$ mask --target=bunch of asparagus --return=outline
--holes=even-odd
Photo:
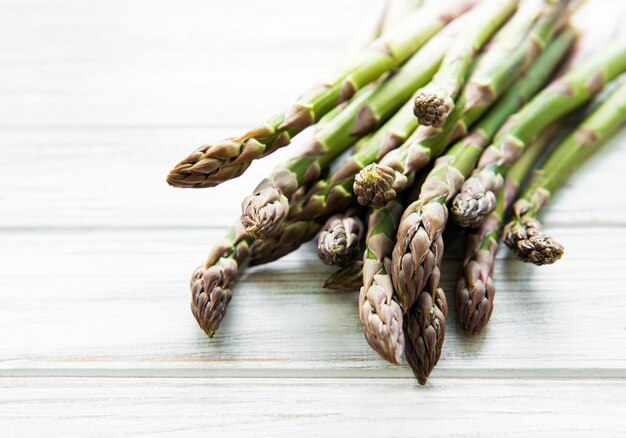
[[[472,337],[481,333],[492,314],[495,294],[494,261],[501,238],[522,261],[542,265],[554,263],[563,256],[564,246],[543,232],[539,216],[561,184],[626,122],[626,85],[617,78],[626,71],[626,38],[617,38],[591,56],[580,56],[586,37],[569,23],[579,3],[573,0],[453,0],[426,3],[413,0],[390,0],[369,35],[373,39],[335,74],[300,97],[291,107],[245,134],[198,148],[171,171],[166,180],[175,187],[211,187],[241,175],[252,162],[288,145],[305,128],[316,124],[312,137],[295,156],[279,166],[242,202],[242,213],[230,229],[223,243],[211,250],[209,257],[194,273],[191,280],[192,312],[203,331],[212,338],[231,300],[233,286],[241,269],[277,260],[318,236],[318,252],[322,262],[340,268],[324,283],[326,288],[359,291],[359,313],[367,343],[384,359],[400,366],[404,355],[419,382],[424,385],[442,354],[449,302],[439,284],[444,246],[443,232],[450,216],[467,231],[465,256],[460,267],[454,297],[456,315],[463,330]]]

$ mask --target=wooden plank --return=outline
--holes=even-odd
[[[3,149],[0,173],[0,227],[187,227],[228,226],[240,213],[240,202],[273,167],[296,152],[307,136],[299,137],[293,147],[288,147],[265,159],[259,160],[240,178],[215,188],[203,190],[175,189],[168,186],[163,179],[172,166],[195,146],[206,140],[227,135],[227,129],[112,129],[86,129],[0,130],[0,139]],[[597,225],[611,226],[626,225],[626,203],[613,201],[619,199],[622,187],[626,186],[626,173],[620,169],[626,158],[626,130],[604,147],[599,155],[581,169],[555,199],[544,219],[548,226]],[[610,175],[610,179],[598,178],[601,174]]]
[[[352,33],[368,12],[365,8],[354,8],[356,1],[311,0],[292,2],[273,0],[258,2],[235,0],[225,2],[194,0],[167,2],[113,0],[103,4],[66,0],[48,4],[39,0],[10,2],[0,18],[0,57],[9,68],[0,69],[0,118],[2,126],[126,126],[147,125],[152,127],[177,125],[214,126],[236,123],[259,123],[282,109],[307,88],[332,72],[331,68],[340,62]]]
[[[263,1],[231,0],[227,2],[192,0],[169,2],[112,0],[101,4],[67,0],[49,3],[38,0],[9,1],[0,17],[0,60],[11,68],[0,69],[0,126],[102,126],[215,126],[258,123],[284,107],[309,86],[325,77],[341,61],[345,47],[374,1],[336,0]],[[625,10],[622,2],[596,1],[585,16],[607,28]]]
[[[328,436],[356,437],[367,436],[412,436],[424,434],[437,437],[476,435],[485,436],[618,436],[626,432],[623,410],[626,405],[626,379],[581,380],[529,379],[440,379],[432,385],[418,390],[411,381],[403,379],[161,379],[0,379],[0,433],[14,437],[87,435],[97,437],[148,435],[171,436],[205,434],[228,436]]]
[[[209,341],[196,325],[189,311],[188,277],[207,251],[207,242],[217,240],[219,230],[83,230],[49,230],[2,233],[0,255],[0,333],[12,333],[0,342],[0,368],[3,375],[18,375],[60,373],[117,374],[117,370],[143,375],[145,370],[157,370],[173,376],[191,370],[203,376],[240,375],[253,371],[274,376],[277,370],[291,370],[295,376],[322,375],[341,375],[408,376],[410,371],[385,364],[364,343],[356,310],[357,294],[324,291],[319,285],[332,270],[315,261],[316,255],[310,246],[278,263],[250,270],[238,285],[226,319],[215,338]],[[623,336],[626,305],[623,295],[623,270],[626,260],[620,249],[626,247],[626,228],[553,228],[553,233],[568,246],[567,256],[555,265],[541,269],[511,260],[506,250],[499,254],[496,307],[489,329],[478,339],[468,340],[458,330],[451,310],[446,348],[434,376],[482,376],[487,369],[500,375],[561,376],[626,376],[626,342]],[[447,250],[442,282],[453,310],[451,292],[460,252],[459,239],[453,239]]]

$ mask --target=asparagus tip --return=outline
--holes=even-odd
[[[393,296],[393,288],[390,283],[383,282],[380,284],[375,282],[367,287],[361,287],[359,300],[360,306],[360,317],[363,324],[365,338],[369,345],[384,359],[395,365],[401,365],[405,344],[402,310]]]
[[[166,178],[166,182],[171,186],[179,188],[186,188],[185,181],[185,175],[181,173],[179,167],[177,166],[169,172]]]
[[[461,227],[468,228],[475,228],[481,225],[488,214],[493,211],[496,205],[496,196],[491,190],[474,192],[466,190],[458,194],[454,200],[451,209],[453,215],[456,221]]]
[[[352,262],[358,255],[360,248],[360,243],[363,232],[363,223],[359,218],[352,216],[335,215],[328,220],[318,238],[318,254],[320,258],[325,264],[333,266],[345,266]]]
[[[228,158],[225,157],[231,156],[241,149],[242,144],[232,139],[228,139],[216,144],[207,144],[198,148],[175,166],[169,173],[166,178],[167,183],[174,187],[183,188],[204,188],[213,187],[230,178],[238,177],[245,170],[246,166],[234,166],[226,171],[223,167]]]
[[[480,262],[487,263],[492,270],[494,256],[488,255],[482,260],[470,260],[464,265],[456,286],[455,295],[457,317],[461,327],[465,334],[471,337],[478,336],[487,324],[491,316],[493,309],[493,301],[495,293],[495,283],[490,275],[485,280],[482,274],[483,267]]]
[[[451,106],[447,98],[443,98],[432,92],[422,91],[415,98],[413,111],[420,124],[426,126],[440,127],[444,124],[451,110]]]
[[[254,150],[258,146],[258,142],[250,141],[243,142],[237,139],[228,139],[216,144],[202,146],[188,156],[170,171],[166,178],[167,183],[175,187],[184,188],[207,188],[214,187],[226,181],[242,175],[249,166],[251,161],[233,162],[239,157],[244,157],[252,155]]]
[[[392,253],[391,277],[401,306],[406,313],[412,307],[420,293],[430,284],[437,284],[440,274],[439,267],[444,248],[442,234],[446,225],[448,214],[446,205],[438,202],[427,202],[421,206],[421,200],[417,200],[407,208],[398,228],[396,243]]]
[[[504,240],[505,244],[514,251],[517,257],[524,262],[528,263],[532,263],[539,266],[552,264],[559,260],[564,254],[564,246],[551,237],[543,233],[541,223],[535,219],[527,219],[522,221],[512,221],[505,227]]]
[[[440,358],[446,330],[445,318],[447,313],[447,303],[443,290],[438,288],[433,298],[429,292],[424,291],[420,294],[417,301],[404,318],[404,328],[407,339],[405,348],[407,361],[420,385],[425,385],[430,374]]]
[[[272,235],[286,219],[289,212],[289,203],[287,199],[280,191],[273,187],[267,187],[245,198],[242,204],[242,213],[241,220],[248,234],[256,238],[263,238]]]
[[[227,307],[232,297],[232,291],[229,285],[237,276],[238,266],[236,261],[222,258],[214,265],[208,268],[200,267],[195,271],[192,277],[191,288],[192,301],[191,302],[191,310],[193,315],[201,328],[209,338],[213,337],[223,318]]]
[[[391,201],[396,198],[396,192],[392,186],[394,179],[394,171],[390,167],[374,163],[363,168],[355,177],[353,188],[359,204],[376,208],[382,207]]]

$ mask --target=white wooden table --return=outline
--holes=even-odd
[[[328,292],[319,285],[331,270],[319,263],[310,245],[276,264],[249,270],[237,286],[230,310],[212,342],[198,329],[189,309],[188,276],[239,211],[239,200],[277,163],[294,151],[289,148],[255,164],[244,177],[211,190],[179,190],[168,187],[163,178],[171,166],[195,146],[236,133],[278,111],[342,59],[344,47],[363,16],[360,0],[146,1],[15,0],[2,3],[0,18],[0,354],[0,436],[71,436],[188,435],[393,436],[518,435],[612,436],[626,433],[626,221],[625,185],[626,137],[623,132],[560,193],[544,220],[548,230],[567,246],[567,255],[559,264],[541,269],[515,262],[506,250],[499,253],[496,307],[490,326],[479,339],[467,340],[459,331],[452,311],[443,356],[427,387],[419,388],[407,367],[395,368],[379,359],[362,338],[356,308],[357,294]],[[450,293],[460,252],[459,242],[447,247],[443,286]]]

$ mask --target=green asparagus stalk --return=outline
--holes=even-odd
[[[441,257],[443,253],[443,243],[442,234],[447,223],[448,211],[446,204],[457,193],[466,177],[470,174],[484,149],[510,114],[537,91],[556,68],[570,47],[575,37],[574,32],[566,28],[550,45],[523,77],[519,79],[467,136],[455,144],[446,155],[439,158],[421,188],[420,197],[406,209],[400,223],[392,256],[391,275],[398,299],[405,314],[406,357],[419,381],[423,384],[437,362],[445,337],[445,315],[448,311],[445,296],[439,287]]]
[[[369,43],[378,38],[386,32],[393,30],[400,23],[410,14],[423,5],[423,0],[380,0],[369,12],[363,23],[359,28],[348,50],[349,59],[357,56],[360,50]]]
[[[369,345],[383,358],[396,365],[400,365],[405,342],[404,340],[402,311],[394,296],[394,291],[388,271],[395,234],[402,210],[402,204],[398,201],[393,201],[383,208],[375,210],[369,215],[368,232],[366,243],[366,249],[363,260],[363,285],[360,290],[359,299],[359,315],[363,325],[365,337]]]
[[[269,237],[289,215],[291,198],[302,194],[318,179],[322,170],[326,167],[341,153],[361,137],[374,130],[408,100],[414,89],[424,84],[432,77],[451,42],[455,25],[452,24],[430,41],[409,60],[397,74],[377,87],[372,87],[370,91],[359,95],[339,114],[314,135],[312,140],[301,155],[288,161],[273,172],[271,176],[260,183],[251,195],[245,198],[242,204],[242,222],[250,234],[258,238]],[[363,114],[375,113],[380,116],[377,120],[365,120]]]
[[[316,133],[320,132],[325,128],[344,110],[348,107],[350,101],[342,103],[338,105],[322,117],[318,123],[313,127]],[[354,100],[358,99],[360,95],[370,91],[370,89],[375,87],[378,83],[372,83],[357,92],[353,98]]]
[[[358,28],[351,39],[347,52],[347,59],[351,60],[359,56],[361,50],[374,40],[380,37],[383,33],[383,26],[388,14],[390,0],[380,1],[367,11],[367,15],[361,22]],[[394,27],[402,20],[398,20],[393,23]]]
[[[503,175],[521,154],[526,144],[556,120],[584,104],[608,82],[626,70],[626,39],[621,39],[586,62],[554,82],[507,121],[499,140],[485,150],[472,177],[468,179],[454,201],[452,210],[454,216],[460,225],[466,227],[480,226],[485,216],[495,209],[496,198],[495,193],[503,183]]]
[[[291,216],[286,220],[278,222],[274,231],[267,237],[255,240],[251,250],[251,258],[250,265],[254,266],[275,261],[296,250],[303,244],[313,239],[323,226],[326,219],[333,214],[343,211],[350,207],[354,202],[349,190],[345,188],[346,184],[341,184],[344,178],[349,178],[354,175],[353,166],[359,166],[360,158],[367,154],[372,144],[381,144],[381,141],[375,143],[370,141],[376,137],[389,147],[393,147],[396,136],[400,135],[398,128],[393,131],[387,130],[395,126],[392,119],[382,128],[373,135],[362,140],[362,145],[355,146],[356,152],[344,162],[340,166],[331,177],[318,181],[311,190],[294,201],[290,209]]]
[[[519,10],[494,38],[481,58],[481,68],[474,70],[464,90],[466,97],[465,106],[475,112],[484,112],[485,105],[489,107],[496,101],[515,79],[527,71],[551,40],[555,34],[559,32],[578,4],[577,0],[527,0],[521,3]],[[471,119],[476,121],[481,114],[472,114]]]
[[[504,241],[522,261],[539,265],[552,264],[562,257],[564,250],[563,246],[542,232],[542,227],[537,216],[563,182],[610,138],[616,131],[626,123],[626,84],[622,84],[571,134],[555,149],[546,162],[534,175],[532,180],[513,208],[514,219],[505,227]]]
[[[376,8],[372,8],[365,21],[360,27],[356,36],[352,38],[352,41],[347,51],[347,58],[354,58],[365,47],[374,40],[380,37],[386,30],[390,30],[399,23],[410,13],[422,5],[422,0],[387,0],[385,1],[380,1]],[[327,113],[314,125],[316,132],[318,132],[337,116],[348,105],[349,100],[338,105]],[[368,86],[358,91],[352,99],[356,99],[357,96],[373,84],[369,84]],[[397,15],[400,11],[404,12],[401,16]]]
[[[359,172],[363,167],[387,154],[404,141],[418,125],[416,121],[410,114],[408,110],[413,102],[409,101],[377,131],[371,136],[361,140],[355,147],[355,152],[338,169],[330,179],[318,181],[315,185],[301,201],[290,207],[290,212],[289,216],[291,220],[298,220],[322,217],[344,209],[353,202],[353,195],[351,189],[354,184],[355,173]],[[379,98],[385,94],[377,94],[358,115],[369,114],[366,118],[374,117],[377,121],[381,115],[389,110],[389,103]],[[464,16],[449,25],[438,37],[443,38],[446,32],[451,35],[457,32],[460,27],[468,24],[470,16]],[[401,84],[407,81],[402,79]]]
[[[269,178],[264,178],[251,195],[247,196],[242,203],[242,211],[241,220],[249,234],[257,238],[265,238],[276,232],[282,222],[288,217],[290,210],[290,199],[300,198],[313,182],[317,181],[324,169],[331,163],[333,159],[353,143],[358,137],[350,135],[350,128],[354,123],[358,110],[365,105],[379,87],[373,86],[359,93],[349,105],[328,122],[324,122],[324,126],[316,132],[313,139],[298,156],[288,160],[273,171]]]
[[[359,90],[351,100],[343,102],[324,115],[313,127],[315,131],[314,137],[318,135],[323,135],[323,133],[330,129],[331,123],[336,123],[334,130],[338,126],[335,120],[345,109],[349,108],[354,112],[355,102],[360,102],[361,105],[369,100],[376,90],[387,78],[387,76],[383,76],[380,80],[371,83]],[[351,123],[346,120],[342,123]]]
[[[411,104],[410,100],[388,121],[376,132],[357,143],[354,153],[341,164],[331,177],[317,182],[299,201],[292,203],[290,210],[290,219],[318,218],[344,209],[353,203],[355,199],[351,190],[354,180],[355,174],[360,171],[363,167],[381,157],[400,144],[410,135],[416,124],[408,111]]]
[[[486,2],[480,7],[452,22],[444,31],[450,38],[443,62],[455,64],[460,69],[468,69],[473,56],[506,19],[515,7],[518,0],[495,0],[495,2]],[[368,105],[361,110],[354,129],[355,132],[371,132],[374,127],[378,126],[389,112],[389,106],[394,105],[397,98],[391,98],[387,95],[380,93],[371,99]],[[415,80],[412,87],[407,88],[401,99],[402,103],[411,96],[416,88],[422,87],[423,83],[415,87]],[[396,78],[400,84],[406,83],[408,79],[402,78]],[[408,69],[409,73],[416,68],[407,64]],[[413,100],[419,96],[419,92],[413,96]],[[420,61],[416,60],[416,66]],[[461,54],[459,49],[464,50]],[[441,69],[445,68],[442,63]]]
[[[295,250],[300,246],[313,238],[327,217],[348,208],[354,203],[355,199],[350,190],[354,180],[355,173],[365,165],[383,154],[388,150],[395,147],[410,135],[410,131],[416,124],[408,109],[411,103],[410,100],[399,112],[382,127],[372,135],[361,140],[355,147],[355,153],[344,161],[331,177],[317,182],[306,194],[298,196],[299,200],[294,200],[289,208],[289,217],[285,220],[280,221],[276,220],[276,225],[272,227],[273,231],[266,237],[255,242],[253,246],[251,265],[256,265],[271,262]]]
[[[404,20],[407,15],[424,5],[424,0],[388,0],[381,25],[381,31],[384,33],[393,30],[396,25]]]
[[[354,261],[358,256],[360,252],[364,226],[362,221],[354,210],[350,210],[342,214],[333,215],[327,220],[318,237],[318,255],[321,261],[327,265],[343,267]]]
[[[377,162],[364,168],[355,178],[354,190],[360,204],[379,208],[393,199],[402,191],[411,185],[417,171],[426,163],[443,152],[449,143],[466,134],[467,130],[489,109],[519,75],[523,74],[539,55],[552,38],[565,13],[565,6],[562,2],[556,3],[541,0],[523,3],[518,13],[497,33],[485,52],[479,59],[454,109],[444,124],[438,128],[420,126],[404,144],[390,152]]]
[[[213,337],[223,318],[232,296],[232,286],[236,280],[239,269],[245,266],[250,256],[250,246],[253,240],[246,233],[239,221],[228,232],[224,243],[213,248],[205,262],[196,269],[191,279],[191,310],[200,327],[209,337]]]
[[[439,2],[434,6],[417,9],[392,31],[386,33],[366,47],[360,55],[332,76],[307,92],[285,111],[239,137],[230,138],[213,145],[206,145],[199,148],[178,164],[170,173],[167,178],[168,183],[177,187],[212,187],[242,174],[249,166],[253,160],[261,158],[290,143],[291,139],[305,128],[315,123],[325,114],[337,105],[352,98],[359,89],[400,65],[449,22],[472,6],[475,0],[456,0],[452,2]]]
[[[454,101],[464,85],[466,76],[475,55],[490,37],[513,12],[517,6],[518,1],[502,0],[493,0],[484,3],[471,13],[475,14],[476,21],[457,37],[454,43],[444,59],[441,67],[431,83],[420,91],[415,98],[413,112],[421,125],[437,127],[443,125],[455,105]]]
[[[463,330],[470,336],[476,336],[480,334],[489,321],[492,313],[496,289],[494,281],[494,270],[495,260],[504,223],[504,216],[514,200],[522,183],[552,138],[552,132],[542,136],[529,147],[507,173],[504,184],[497,194],[497,202],[495,210],[490,214],[479,228],[471,231],[467,234],[465,256],[458,273],[455,294],[456,315]]]
[[[347,51],[348,55],[347,58],[354,58],[365,47],[374,40],[380,37],[384,32],[392,29],[400,23],[409,14],[422,6],[423,0],[387,0],[379,2],[376,8],[373,8],[368,16],[353,39]],[[326,114],[314,125],[316,131],[320,131],[327,123],[331,121],[348,105],[349,100],[338,105]],[[358,91],[353,98],[354,99],[367,88],[367,86]],[[369,83],[368,87],[373,85]]]
[[[331,290],[346,291],[351,291],[351,292],[359,290],[362,284],[362,276],[363,260],[357,259],[350,263],[344,267],[339,269],[329,276],[324,283],[324,288]]]

